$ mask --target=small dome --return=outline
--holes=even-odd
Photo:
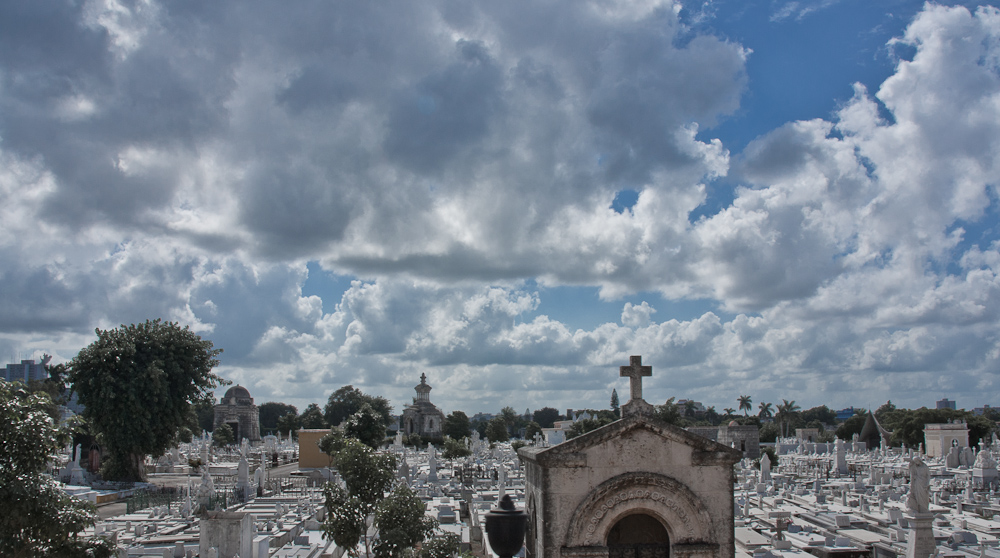
[[[247,389],[239,385],[236,385],[228,390],[221,400],[223,404],[253,405],[253,399]]]
[[[732,427],[735,426],[739,426],[739,424],[736,420],[732,420],[729,424],[728,426]]]
[[[239,399],[246,398],[251,398],[251,397],[247,389],[239,385],[236,385],[228,390],[225,395],[225,398],[235,398]]]

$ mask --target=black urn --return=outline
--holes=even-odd
[[[520,551],[523,545],[526,530],[527,516],[524,511],[517,510],[509,495],[505,495],[501,500],[498,508],[494,508],[486,514],[485,527],[489,543],[495,553],[502,558],[510,558]]]

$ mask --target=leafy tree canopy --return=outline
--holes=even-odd
[[[278,419],[276,426],[278,432],[286,434],[291,433],[293,437],[297,438],[297,432],[300,427],[299,417],[294,412],[289,412]]]
[[[52,400],[44,393],[29,394],[23,387],[0,380],[0,438],[3,448],[0,452],[0,529],[0,555],[16,558],[40,558],[49,556],[82,557],[111,557],[114,552],[114,545],[102,538],[87,540],[78,538],[77,533],[94,524],[97,515],[93,505],[70,496],[58,488],[56,481],[42,473],[52,455],[70,440],[70,431],[60,428],[49,412]]]
[[[551,428],[554,426],[554,422],[560,419],[560,415],[558,410],[550,407],[544,407],[533,412],[533,420],[542,428]]]
[[[444,450],[441,456],[445,459],[455,459],[471,455],[471,450],[467,448],[465,443],[461,440],[457,440],[447,436],[444,439]]]
[[[471,431],[471,423],[469,417],[463,411],[454,411],[445,418],[442,428],[443,435],[459,440],[470,435]]]
[[[600,416],[593,418],[589,418],[578,420],[573,424],[570,430],[567,434],[567,438],[570,439],[591,431],[611,423],[614,420],[605,416]]]
[[[505,421],[502,417],[495,417],[488,422],[485,433],[487,439],[492,443],[500,442],[509,440],[509,435]]]
[[[186,327],[158,320],[107,330],[95,329],[98,339],[82,350],[69,364],[69,378],[85,409],[84,416],[102,439],[105,449],[101,474],[108,480],[142,480],[145,475],[142,464],[146,455],[161,455],[180,440],[184,430],[196,425],[193,402],[211,397],[213,388],[229,383],[211,371],[219,362],[215,358],[221,351]]]
[[[855,414],[844,421],[836,430],[836,436],[841,439],[847,441],[853,440],[853,436],[861,432],[866,421],[867,411],[862,409],[857,409]]]
[[[356,439],[373,448],[377,448],[384,442],[386,435],[386,424],[383,420],[382,415],[377,412],[367,403],[363,403],[360,409],[346,420],[343,424],[344,435]]]
[[[324,415],[317,403],[311,403],[298,418],[299,425],[303,429],[321,429],[328,428],[329,424],[324,417]]]
[[[379,532],[379,538],[374,548],[376,558],[399,558],[409,555],[410,549],[422,542],[431,534],[437,525],[436,521],[425,514],[425,505],[410,488],[402,484],[395,487],[392,492],[380,503],[375,513],[374,523]]]
[[[228,446],[234,443],[234,433],[231,427],[227,424],[223,423],[213,431],[212,440],[213,438],[213,444],[219,447],[223,447]]]
[[[298,410],[295,406],[278,402],[267,402],[258,406],[259,420],[260,427],[262,431],[272,432],[278,429],[278,420],[290,412],[298,416]]]
[[[804,422],[809,423],[813,421],[818,421],[824,424],[832,425],[836,423],[836,412],[825,405],[818,406],[808,409],[801,412],[801,417]]]
[[[526,425],[525,432],[525,438],[529,440],[534,439],[535,435],[542,432],[542,427],[536,421],[531,421]]]
[[[379,452],[357,440],[333,433],[340,431],[335,429],[320,441],[320,447],[333,457],[333,464],[344,481],[346,489],[332,483],[326,483],[324,490],[326,500],[327,516],[323,526],[324,536],[334,541],[352,556],[358,556],[357,546],[365,530],[365,520],[369,515],[377,513],[386,493],[392,489],[397,462],[395,456],[386,452]],[[366,555],[370,554],[369,541],[365,539]]]
[[[360,410],[362,404],[367,403],[374,410],[382,416],[384,425],[392,424],[391,412],[392,408],[388,400],[383,397],[372,396],[365,394],[351,385],[347,385],[340,388],[331,394],[324,409],[324,416],[327,423],[332,426],[340,425],[346,419]]]

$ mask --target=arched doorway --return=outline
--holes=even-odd
[[[669,536],[661,522],[652,516],[644,513],[637,513],[622,517],[609,531],[606,544],[609,550],[609,558],[669,558]]]

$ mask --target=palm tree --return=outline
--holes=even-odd
[[[747,395],[741,395],[738,399],[739,405],[739,409],[743,411],[746,417],[748,413],[752,408],[752,403],[751,396]]]
[[[707,420],[713,424],[715,424],[719,417],[717,412],[714,406],[709,406],[705,412],[705,416],[706,420]]]
[[[788,435],[786,430],[792,416],[802,408],[797,405],[794,400],[790,401],[783,398],[783,403],[777,406],[779,421],[782,425],[782,436],[784,437]]]
[[[758,416],[762,419],[768,419],[773,416],[772,407],[772,403],[766,402],[761,402],[759,405],[759,411]]]
[[[685,417],[694,417],[696,408],[695,402],[692,400],[687,400],[684,405],[685,409]]]
[[[726,417],[730,417],[734,415],[736,411],[736,409],[732,408],[724,408],[725,415]]]

